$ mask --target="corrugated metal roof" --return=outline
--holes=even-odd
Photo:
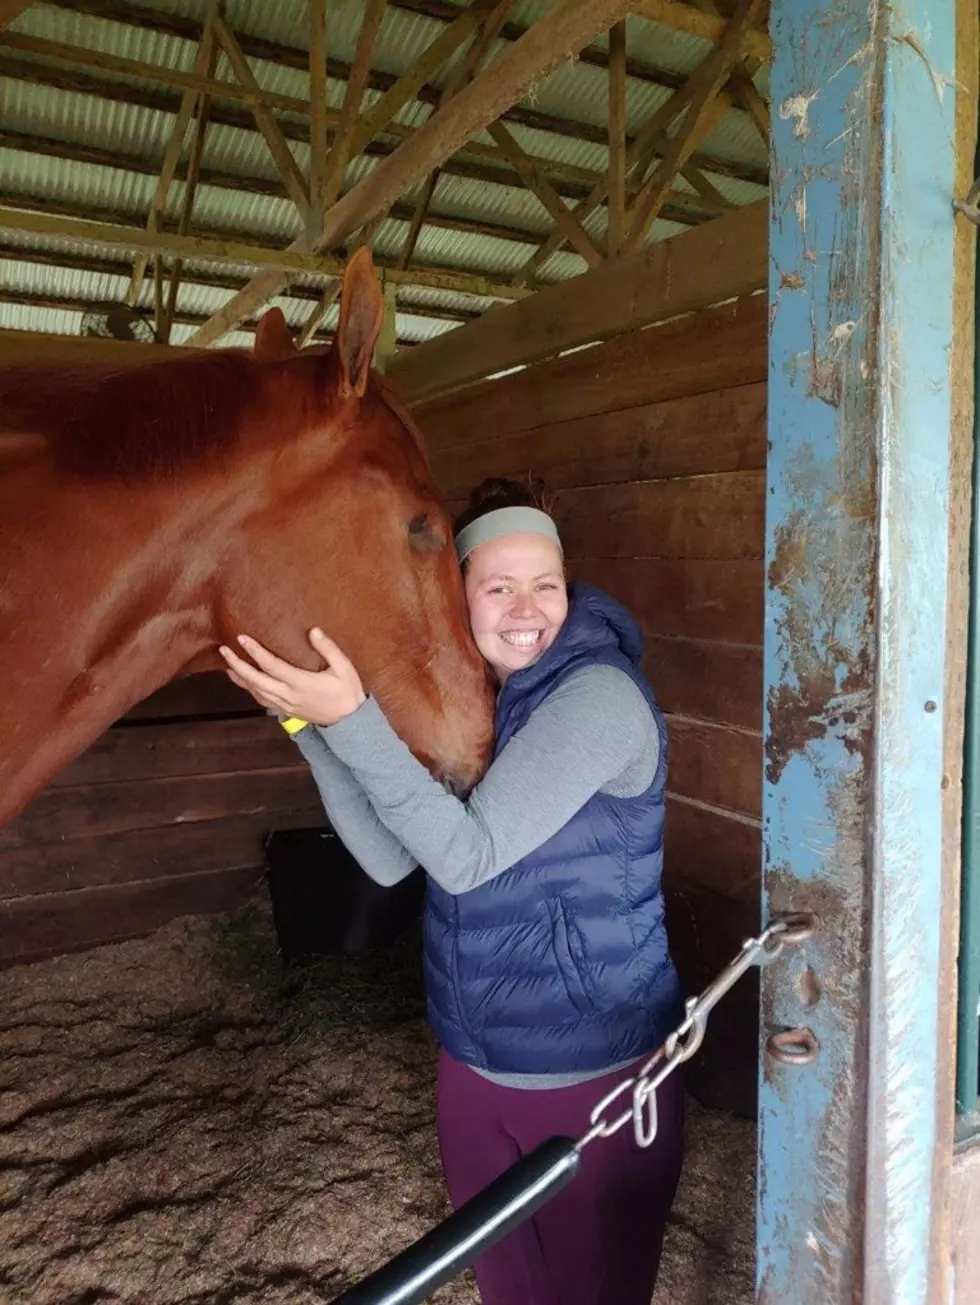
[[[22,74],[3,76],[9,63],[66,69],[66,64],[0,46],[0,200],[46,212],[144,225],[170,134],[181,89],[155,80],[84,67],[67,79],[73,88],[33,83]],[[484,131],[443,170],[416,245],[412,267],[469,271],[504,283],[520,270],[554,226],[540,200],[521,186]],[[221,101],[207,134],[191,230],[284,246],[300,232],[300,216],[283,193],[274,158],[243,102]],[[112,301],[124,298],[134,251],[125,245],[111,250],[74,240],[0,232],[0,327],[35,322],[25,329],[77,331],[81,314],[69,308],[3,301],[3,293],[55,303]],[[563,65],[526,96],[506,126],[522,150],[539,159],[571,208],[607,167],[608,78],[604,68],[576,59]],[[8,30],[170,69],[191,70],[198,50],[195,33],[180,26],[203,21],[207,0],[142,0],[132,23],[75,12],[62,0],[30,5]],[[268,92],[305,100],[309,92],[304,53],[308,37],[306,0],[227,0],[226,20],[241,38],[266,41],[277,58],[247,56],[255,78]],[[631,15],[626,21],[630,59],[648,65],[648,75],[628,80],[627,126],[636,133],[712,47],[705,41]],[[730,112],[700,147],[700,163],[717,194],[736,206],[764,196],[767,148],[747,112]],[[374,72],[399,77],[446,28],[446,21],[423,14],[426,0],[390,0],[371,56]],[[407,342],[453,330],[457,320],[485,310],[494,300],[428,286],[405,286],[398,289],[398,335]],[[195,261],[188,263],[178,299],[178,315],[200,316],[214,312],[255,268]],[[363,11],[362,0],[333,0],[328,7],[328,56],[349,64],[355,54]],[[380,262],[400,263],[419,185],[379,227],[374,246]],[[691,197],[654,224],[650,240],[666,239],[706,216],[695,190],[681,177],[672,190]],[[299,170],[307,175],[310,155],[305,115],[276,112]],[[295,280],[296,293],[278,299],[292,324],[305,321],[318,278],[307,274]],[[587,266],[581,256],[565,246],[538,272],[542,283],[574,276]],[[516,0],[508,21],[527,27],[548,11],[554,0]],[[418,127],[435,111],[431,98],[410,100],[396,118],[403,127]],[[345,187],[352,187],[379,165],[378,155],[364,155],[349,166]],[[165,213],[174,224],[182,211],[184,186],[173,182]],[[327,82],[328,103],[336,111],[342,106],[347,83],[332,75]],[[601,205],[583,223],[596,242],[604,238],[606,215]],[[235,80],[223,53],[215,76]],[[754,83],[765,95],[769,72],[760,68]],[[83,89],[94,85],[111,87],[112,100]],[[144,285],[139,304],[149,309],[153,287]],[[173,333],[178,341],[194,328],[183,323]],[[365,94],[365,109],[382,93],[374,88]],[[511,45],[499,38],[489,61]],[[591,48],[608,50],[606,35]],[[394,149],[400,136],[381,136]],[[441,84],[444,68],[429,84]]]

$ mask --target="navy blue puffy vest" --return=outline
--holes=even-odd
[[[572,671],[586,665],[613,665],[628,673],[649,701],[661,739],[660,765],[648,791],[629,799],[596,794],[557,834],[502,874],[476,889],[454,897],[428,879],[424,934],[428,1015],[437,1040],[458,1061],[500,1072],[539,1074],[600,1070],[655,1049],[683,1017],[682,991],[668,952],[661,885],[666,781],[666,729],[652,692],[638,669],[643,637],[629,613],[609,596],[588,586],[572,585],[568,617],[553,645],[532,665],[507,677],[497,699],[495,754],[525,723],[536,706]]]

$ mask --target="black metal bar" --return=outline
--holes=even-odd
[[[420,1305],[439,1287],[471,1265],[481,1254],[532,1215],[575,1177],[581,1160],[575,1139],[554,1136],[506,1171],[442,1223],[334,1301],[332,1305]]]

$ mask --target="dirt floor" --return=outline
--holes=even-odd
[[[0,973],[0,1301],[5,1305],[306,1305],[329,1300],[447,1214],[432,1125],[434,1048],[423,1023],[414,940],[382,954],[325,962],[297,977],[283,978],[268,912],[259,904],[230,920],[184,919],[144,940]],[[675,1208],[655,1305],[748,1305],[753,1299],[754,1133],[750,1124],[691,1103],[687,1172]],[[478,1295],[468,1275],[431,1298],[443,1305],[476,1305]]]

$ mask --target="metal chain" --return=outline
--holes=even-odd
[[[797,915],[774,921],[758,936],[745,941],[740,952],[700,995],[687,1001],[685,1018],[635,1075],[625,1080],[598,1102],[590,1114],[590,1128],[576,1143],[579,1151],[598,1138],[609,1138],[632,1120],[637,1146],[647,1147],[656,1139],[658,1128],[656,1090],[678,1067],[692,1057],[702,1045],[710,1012],[750,968],[770,965],[786,946],[796,945],[813,936],[814,926],[812,917]],[[629,1094],[631,1104],[617,1116],[609,1119],[607,1113],[616,1101]]]

